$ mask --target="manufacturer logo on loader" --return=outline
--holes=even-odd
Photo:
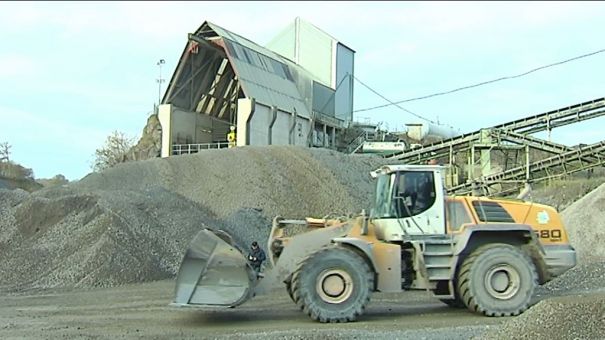
[[[549,215],[547,211],[543,210],[544,211],[538,212],[537,217],[537,222],[540,224],[546,224],[548,223],[550,219]]]

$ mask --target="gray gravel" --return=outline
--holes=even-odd
[[[333,339],[345,340],[354,339],[406,339],[429,340],[465,340],[480,335],[491,326],[468,326],[441,328],[428,328],[408,330],[403,329],[399,330],[395,330],[391,329],[383,331],[371,330],[347,329],[343,327],[329,329],[317,329],[313,330],[303,329],[292,329],[285,331],[234,332],[233,334],[205,337],[196,336],[192,337],[184,337],[188,339],[273,339],[278,340]]]
[[[0,288],[7,290],[21,290],[50,287],[105,287],[174,277],[190,240],[200,229],[209,227],[229,231],[239,245],[245,248],[254,240],[265,242],[269,234],[272,216],[279,215],[296,218],[357,212],[370,206],[373,186],[368,173],[379,165],[380,158],[347,156],[326,150],[276,146],[267,148],[249,147],[224,150],[211,150],[192,155],[127,163],[100,173],[94,173],[75,183],[41,190],[31,194],[24,191],[0,190],[0,271]]]
[[[352,329],[348,330],[341,327],[323,327],[313,330],[300,329],[300,330],[293,329],[285,331],[276,331],[236,333],[217,337],[210,337],[207,339],[281,339],[292,340],[315,339],[340,339],[344,340],[353,339],[407,339],[430,340],[465,340],[479,335],[490,327],[481,325],[479,326],[467,326],[440,328],[429,328],[406,330],[407,329],[395,330],[390,329],[385,331]],[[302,335],[291,335],[297,333]]]
[[[0,225],[0,245],[3,250],[0,254],[0,264],[3,274],[0,278],[0,284],[4,289],[21,290],[36,288],[64,286],[83,287],[104,287],[127,283],[161,279],[174,276],[189,240],[212,219],[200,206],[159,188],[140,192],[128,191],[102,191],[88,192],[74,191],[56,198],[46,198],[43,193],[30,196],[5,214],[0,215],[3,221]]]
[[[604,183],[574,203],[563,211],[561,215],[572,244],[576,249],[579,262],[586,263],[600,261],[605,261],[605,185]]]
[[[205,151],[197,154],[127,163],[117,166],[102,173],[93,173],[81,180],[77,185],[83,188],[91,188],[142,190],[149,187],[160,186],[205,206],[219,217],[227,217],[242,208],[253,208],[261,210],[266,217],[278,215],[295,217],[320,216],[330,213],[343,214],[354,212],[370,205],[373,188],[368,173],[384,161],[379,158],[348,156],[327,150],[288,146],[250,147]]]
[[[582,293],[592,291],[598,291],[605,290],[605,261],[585,264],[580,264],[558,277],[542,286],[538,287],[537,292],[537,296],[542,297],[546,296],[563,295]]]
[[[540,302],[520,316],[514,318],[493,330],[487,331],[476,339],[530,339],[534,340],[571,339],[605,339],[605,293],[603,294],[595,294],[559,297],[548,299]]]

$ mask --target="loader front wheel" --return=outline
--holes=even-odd
[[[458,279],[458,290],[463,301],[469,310],[489,316],[514,316],[520,314],[528,308],[537,283],[538,276],[534,264],[528,256],[518,248],[507,244],[494,244],[480,247],[467,257],[460,268]]]
[[[323,249],[305,259],[293,275],[292,282],[292,293],[294,300],[299,307],[314,320],[324,323],[329,322],[344,322],[355,321],[364,311],[365,307],[369,301],[371,291],[374,285],[374,274],[365,259],[354,251],[343,247],[332,246]]]
[[[289,296],[292,300],[294,302],[295,302],[292,290],[292,284],[291,280],[287,280],[285,283],[286,285],[286,289]]]

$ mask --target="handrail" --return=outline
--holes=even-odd
[[[214,143],[208,143],[186,144],[172,144],[172,155],[177,155],[197,153],[202,150],[218,149],[229,148],[229,142],[216,142]]]

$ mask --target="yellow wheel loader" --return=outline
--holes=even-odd
[[[356,320],[363,313],[372,292],[401,292],[412,289],[429,290],[444,303],[489,316],[505,316],[518,315],[528,308],[536,286],[546,282],[576,265],[576,255],[556,210],[551,207],[517,200],[464,196],[446,196],[444,186],[444,168],[440,166],[393,165],[381,167],[370,174],[376,181],[374,206],[369,215],[363,213],[350,218],[290,220],[276,217],[267,243],[268,261],[264,275],[258,275],[246,260],[245,254],[226,232],[204,229],[195,237],[185,255],[177,276],[174,306],[214,306],[235,307],[252,298],[284,285],[295,304],[314,320],[322,322],[347,322]]]

